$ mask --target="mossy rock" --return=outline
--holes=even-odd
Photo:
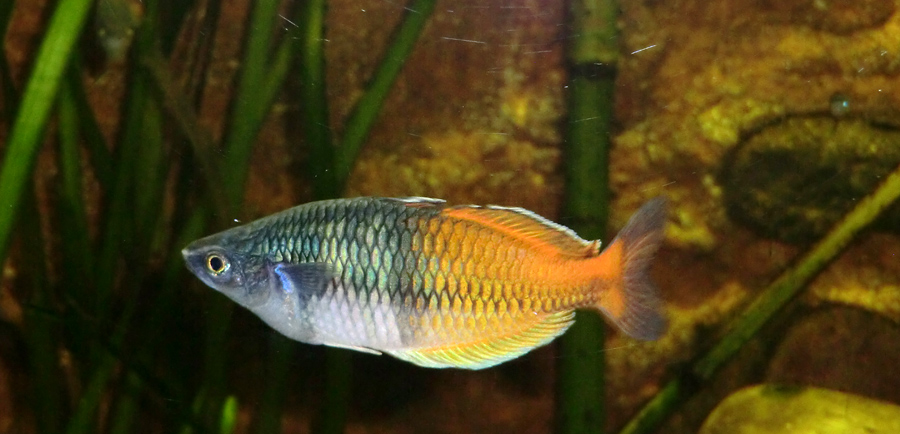
[[[727,209],[732,218],[757,230],[763,235],[791,243],[805,243],[818,239],[861,199],[869,194],[900,162],[900,131],[894,128],[875,124],[856,118],[835,119],[829,116],[805,116],[789,118],[763,128],[742,141],[723,165],[722,180]],[[900,208],[895,206],[876,225],[880,230],[897,231]]]
[[[833,305],[818,309],[800,317],[787,329],[770,360],[764,380],[769,383],[800,384],[864,395],[873,398],[891,402],[900,402],[900,370],[895,368],[900,357],[900,325],[881,315],[858,308],[840,305]],[[860,284],[855,288],[843,288],[844,293],[857,292],[856,298],[871,297],[872,288],[865,284]],[[887,303],[897,303],[900,296],[899,290],[896,299]],[[854,298],[847,293],[847,301]]]
[[[843,35],[863,30],[881,26],[889,19],[896,9],[893,0],[796,0],[791,1],[773,0],[764,0],[763,5],[768,9],[778,14],[792,24],[808,26],[818,30]]]
[[[739,390],[728,397],[717,406],[703,424],[699,434],[893,434],[900,433],[900,406],[879,401],[856,395],[816,388],[783,387],[768,385],[760,385]]]

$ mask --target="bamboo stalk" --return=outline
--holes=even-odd
[[[845,248],[850,244],[859,233],[900,197],[900,166],[882,182],[874,192],[862,200],[816,244],[801,256],[794,266],[786,270],[762,292],[743,314],[733,321],[723,339],[690,368],[688,376],[702,383],[710,380],[721,367],[735,355],[746,342],[750,339],[792,299]],[[652,432],[695,390],[687,388],[681,378],[676,378],[668,383],[660,394],[655,397],[621,430],[620,434],[639,434]]]
[[[598,239],[605,235],[609,208],[608,159],[611,137],[609,131],[613,116],[614,76],[613,68],[618,52],[616,22],[617,9],[615,2],[608,0],[572,0],[569,16],[574,37],[567,51],[570,73],[568,92],[568,115],[565,145],[566,200],[563,214],[574,231],[587,239]],[[605,387],[604,374],[604,324],[595,313],[579,313],[579,319],[562,338],[557,378],[556,427],[558,433],[602,433],[605,425],[604,396]]]

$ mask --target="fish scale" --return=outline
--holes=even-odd
[[[426,367],[484,368],[516,357],[555,338],[570,326],[576,308],[597,308],[628,334],[641,339],[654,339],[665,329],[655,288],[646,276],[649,259],[662,241],[666,204],[660,199],[646,204],[601,255],[597,243],[583,240],[570,230],[520,208],[449,206],[438,200],[423,198],[358,198],[313,202],[193,242],[182,251],[189,269],[204,282],[247,308],[281,333],[298,341],[384,353]]]

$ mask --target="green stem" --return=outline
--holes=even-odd
[[[32,170],[51,109],[56,101],[55,96],[68,60],[86,19],[92,0],[60,0],[50,20],[46,35],[40,46],[36,57],[34,69],[29,77],[19,111],[10,132],[0,173],[0,221],[0,263],[5,262],[14,223],[24,189]]]
[[[814,246],[800,257],[795,266],[785,271],[761,293],[759,297],[731,324],[725,337],[714,347],[694,364],[690,371],[698,381],[709,381],[718,370],[738,352],[746,343],[820,272],[867,226],[900,197],[900,167],[897,167],[874,192],[862,200]],[[658,394],[622,429],[621,434],[651,433],[684,399],[687,393],[680,393],[678,397],[671,394]],[[679,389],[680,379],[671,381],[663,390],[670,391]]]
[[[432,13],[436,2],[435,0],[413,0],[406,9],[405,17],[374,74],[368,88],[359,101],[348,119],[336,157],[336,179],[343,185],[352,169],[357,156],[371,128],[378,116],[385,99],[395,80],[413,49],[420,34]],[[326,124],[319,128],[328,128]]]
[[[618,47],[615,23],[617,11],[615,2],[598,0],[574,0],[570,3],[573,38],[567,52],[571,75],[568,88],[568,101],[569,109],[565,142],[566,198],[563,215],[572,229],[587,239],[598,239],[605,235],[609,207],[608,158],[611,139],[609,131],[613,115],[614,75],[607,65],[614,62]],[[605,390],[604,323],[596,314],[580,313],[578,320],[561,339],[561,353],[557,375],[556,427],[558,433],[603,433],[605,424],[604,394]],[[607,69],[595,65],[603,63]]]

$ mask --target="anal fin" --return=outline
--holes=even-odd
[[[389,354],[397,358],[420,366],[432,368],[457,368],[477,370],[487,368],[518,357],[537,347],[547,344],[563,333],[574,322],[574,311],[566,311],[550,315],[525,329],[514,334],[488,340],[451,345],[396,351],[385,351]]]
[[[331,347],[351,350],[376,355],[382,355],[382,352],[370,348],[358,346],[347,345],[328,343],[324,345]]]

